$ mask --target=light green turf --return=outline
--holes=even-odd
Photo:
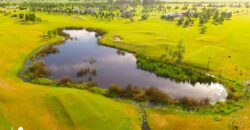
[[[0,16],[0,69],[0,124],[0,128],[12,126],[16,127],[21,125],[28,129],[140,129],[140,124],[138,111],[133,105],[112,100],[99,95],[90,93],[85,91],[63,88],[53,88],[25,83],[15,76],[22,67],[26,57],[42,45],[56,41],[61,40],[61,38],[47,39],[43,37],[48,30],[55,29],[59,27],[72,26],[94,27],[107,31],[107,34],[100,40],[105,44],[118,47],[157,58],[166,53],[165,49],[167,45],[175,45],[181,39],[185,42],[186,50],[184,62],[192,66],[206,67],[208,57],[212,57],[210,73],[217,74],[221,71],[224,76],[234,79],[238,79],[242,81],[249,78],[250,74],[250,60],[249,53],[250,45],[248,41],[250,35],[250,31],[248,27],[250,24],[250,14],[244,14],[236,15],[229,21],[225,21],[223,25],[214,25],[210,23],[206,24],[208,29],[206,34],[199,34],[199,27],[196,20],[194,26],[186,28],[176,26],[176,22],[168,22],[159,19],[159,16],[151,17],[145,21],[139,21],[139,17],[135,18],[135,22],[130,23],[128,19],[117,19],[113,21],[101,21],[90,17],[74,15],[75,16],[62,15],[39,13],[38,16],[42,18],[43,22],[35,24],[21,22],[17,19],[12,19],[8,16]],[[205,122],[215,120],[207,116],[203,121],[203,116],[194,116],[191,114],[186,114],[184,119],[183,116],[173,116],[173,120],[168,120],[171,122],[178,120],[183,123],[191,120],[200,120],[200,122]],[[158,129],[160,124],[158,119],[155,124],[155,115],[148,117],[153,128]],[[227,128],[228,116],[218,125],[223,125],[223,128]],[[113,41],[113,36],[121,36],[122,41],[118,42]],[[156,113],[157,117],[167,119],[165,113]],[[234,71],[237,64],[238,71]],[[244,73],[240,77],[240,71]],[[169,123],[175,126],[179,124]],[[193,127],[196,128],[204,128],[202,127]],[[246,122],[250,121],[246,118]]]
[[[66,88],[54,88],[26,83],[17,78],[17,73],[22,67],[25,60],[30,53],[40,46],[53,41],[62,39],[61,38],[57,38],[49,40],[42,37],[44,32],[46,32],[48,28],[45,21],[43,24],[28,25],[16,23],[16,21],[5,16],[0,16],[1,25],[0,26],[1,29],[0,34],[0,52],[1,50],[0,60],[0,129],[9,129],[12,127],[16,129],[20,126],[27,130],[34,129],[39,130],[39,129],[43,130],[48,129],[48,130],[61,129],[98,130],[108,129],[125,130],[140,129],[140,118],[138,110],[135,106],[130,103],[119,102],[109,98],[83,90],[70,89]]]

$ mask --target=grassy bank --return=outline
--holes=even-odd
[[[26,129],[103,129],[140,129],[140,123],[138,111],[134,106],[129,103],[124,103],[109,99],[99,95],[90,93],[87,91],[81,91],[73,89],[63,88],[53,88],[26,83],[17,77],[17,74],[22,67],[25,60],[35,49],[43,45],[60,39],[61,38],[48,39],[44,38],[44,32],[46,32],[49,27],[39,24],[23,24],[16,21],[5,16],[0,16],[1,21],[0,28],[1,26],[0,37],[0,48],[1,52],[0,65],[1,69],[0,74],[0,90],[1,88],[0,97],[0,129],[9,129],[12,127],[16,129],[17,127],[21,126]]]
[[[138,111],[134,106],[129,103],[120,102],[95,94],[85,91],[66,88],[53,88],[26,83],[17,78],[17,74],[23,66],[24,61],[33,51],[41,46],[61,39],[59,36],[51,39],[46,38],[47,31],[66,26],[79,26],[95,28],[99,28],[107,32],[105,36],[101,39],[102,43],[132,51],[141,54],[158,59],[167,53],[166,47],[176,45],[178,41],[182,39],[185,42],[186,50],[183,62],[189,66],[206,67],[209,57],[211,57],[210,73],[217,75],[221,74],[225,77],[238,80],[242,82],[250,76],[249,66],[250,60],[248,54],[250,47],[247,40],[250,33],[249,29],[247,28],[250,23],[250,14],[244,14],[233,16],[232,20],[224,22],[224,25],[213,25],[208,23],[208,30],[205,35],[199,33],[199,27],[196,20],[193,27],[184,28],[177,26],[175,22],[162,21],[159,17],[151,17],[145,21],[140,21],[137,19],[132,23],[127,19],[116,19],[112,21],[102,21],[86,16],[72,15],[74,16],[39,13],[37,14],[43,21],[37,24],[22,22],[17,19],[0,15],[0,29],[0,49],[1,53],[0,60],[0,105],[0,128],[7,129],[11,126],[15,127],[22,126],[26,129],[128,129],[140,129],[140,124]],[[179,112],[173,113],[174,110],[160,112],[152,110],[153,111],[147,111],[149,124],[152,129],[170,129],[185,128],[179,124],[186,124],[186,122],[195,121],[195,123],[188,123],[186,129],[201,129],[205,128],[212,129],[226,129],[235,116],[234,114],[222,116],[217,119],[215,115],[203,115],[187,113],[183,115]],[[243,112],[248,116],[250,112],[249,102],[244,108],[236,112],[236,114]],[[242,121],[246,124],[244,127],[249,127],[249,119],[243,117]],[[113,39],[114,36],[118,36],[123,39],[118,42]],[[205,124],[211,121],[211,125]]]

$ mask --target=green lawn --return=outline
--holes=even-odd
[[[10,129],[11,127],[15,128],[22,126],[26,129],[42,129],[40,130],[49,129],[77,129],[81,130],[84,129],[88,130],[93,129],[116,129],[118,130],[123,129],[125,130],[140,129],[140,116],[137,108],[129,103],[115,101],[112,99],[104,97],[100,95],[88,92],[88,91],[64,88],[54,88],[26,83],[17,77],[17,73],[22,67],[27,56],[38,47],[56,39],[47,40],[43,38],[43,33],[49,28],[42,24],[28,25],[18,23],[7,17],[0,16],[1,25],[0,26],[1,29],[0,34],[0,49],[1,53],[0,60],[0,107],[0,129]]]
[[[108,32],[101,40],[102,43],[125,49],[146,55],[151,57],[158,58],[165,54],[169,54],[166,48],[170,45],[174,46],[181,40],[183,40],[185,44],[186,50],[184,57],[184,62],[192,66],[196,66],[205,68],[208,62],[208,58],[211,57],[211,65],[210,63],[211,71],[208,73],[217,74],[221,73],[226,77],[237,80],[243,81],[250,78],[250,67],[248,63],[250,63],[250,58],[248,54],[250,47],[246,39],[250,36],[250,32],[247,27],[250,23],[250,14],[242,14],[233,16],[232,20],[227,20],[221,25],[215,25],[211,23],[206,23],[207,29],[208,27],[206,34],[200,34],[198,21],[195,21],[195,26],[184,28],[180,26],[176,26],[176,22],[170,22],[161,20],[159,17],[152,17],[145,21],[139,21],[139,17],[132,23],[127,19],[113,20],[115,21],[102,21],[94,19],[90,17],[76,16],[70,16],[54,15],[40,14],[45,21],[40,24],[49,29],[66,26],[72,26],[72,21],[75,26],[93,27],[102,29]],[[121,37],[123,41],[117,42],[112,38],[117,35]]]
[[[101,40],[102,43],[125,49],[146,55],[151,57],[158,58],[167,53],[166,48],[169,45],[176,45],[178,41],[182,39],[185,43],[186,51],[184,58],[184,62],[191,66],[207,67],[208,57],[212,57],[211,64],[211,74],[218,74],[221,72],[227,78],[243,81],[250,78],[250,60],[249,53],[250,45],[248,41],[250,35],[250,31],[248,27],[250,24],[250,14],[242,14],[233,16],[232,20],[226,21],[221,25],[206,24],[208,29],[206,34],[201,34],[196,20],[194,26],[185,28],[176,26],[176,22],[169,22],[161,20],[159,17],[151,17],[145,21],[139,21],[139,18],[135,18],[135,22],[131,23],[128,19],[116,19],[113,21],[101,21],[90,17],[74,15],[74,16],[39,13],[38,16],[42,18],[42,22],[35,24],[22,22],[17,19],[13,19],[8,16],[4,16],[0,15],[0,69],[0,129],[8,129],[14,127],[22,126],[26,129],[119,129],[140,129],[139,113],[136,107],[128,103],[117,101],[95,94],[85,91],[66,88],[54,88],[26,83],[19,79],[17,75],[27,57],[35,50],[41,46],[62,39],[58,37],[51,39],[46,39],[44,36],[48,30],[54,29],[67,26],[75,26],[92,27],[102,29],[107,32]],[[233,115],[223,116],[219,123],[215,121],[213,116],[194,115],[189,113],[184,115],[167,113],[154,111],[148,111],[149,124],[152,129],[175,129],[184,127],[177,127],[181,123],[185,123],[196,119],[197,126],[192,126],[192,123],[188,123],[187,127],[203,129],[205,127],[198,124],[209,122],[213,122],[206,127],[213,129],[226,129],[229,119]],[[113,41],[113,36],[121,36],[122,41],[118,42]],[[167,122],[170,125],[160,125]],[[250,122],[247,118],[244,122]],[[246,111],[250,110],[248,106]]]

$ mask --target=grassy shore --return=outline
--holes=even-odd
[[[53,88],[26,83],[17,77],[17,74],[22,67],[24,62],[28,55],[37,48],[45,44],[61,39],[62,38],[48,39],[43,39],[43,33],[49,28],[41,24],[22,24],[8,17],[0,16],[1,25],[0,26],[1,29],[0,34],[0,48],[1,52],[0,65],[1,70],[0,75],[0,129],[9,129],[12,127],[16,129],[17,127],[21,126],[27,129],[96,129],[124,129],[128,130],[135,129],[140,129],[140,123],[138,109],[129,103],[115,101],[97,94],[94,94],[83,90],[81,91],[73,89],[63,88]]]
[[[139,113],[137,108],[129,103],[117,101],[95,94],[85,91],[66,88],[53,88],[26,83],[21,80],[17,77],[18,72],[22,69],[24,62],[29,55],[40,46],[62,40],[61,36],[50,39],[44,37],[47,31],[66,26],[76,26],[98,28],[107,32],[101,40],[102,43],[131,51],[158,59],[163,55],[167,53],[166,46],[175,46],[179,40],[184,40],[186,49],[184,59],[184,63],[191,66],[205,68],[209,57],[211,57],[211,68],[209,73],[217,75],[221,74],[225,77],[243,82],[250,77],[250,58],[248,54],[250,47],[247,40],[250,34],[248,27],[250,24],[250,14],[243,14],[235,15],[231,20],[223,22],[223,25],[214,25],[210,23],[207,24],[208,29],[206,34],[200,34],[197,20],[192,27],[185,28],[176,26],[176,22],[169,22],[161,20],[159,17],[151,17],[145,21],[139,21],[139,18],[135,18],[135,21],[131,23],[128,19],[116,19],[112,21],[101,21],[87,16],[71,15],[73,16],[40,13],[36,14],[43,20],[39,23],[26,23],[14,18],[0,15],[0,53],[0,120],[0,129],[6,129],[22,126],[26,129],[129,129],[140,129]],[[245,113],[249,117],[250,107],[248,104],[245,109],[240,110],[230,115],[217,117],[214,115],[197,115],[188,113],[160,111],[150,110],[147,111],[149,124],[152,129],[175,129],[179,128],[184,129],[227,129],[230,122],[236,114]],[[249,128],[249,119],[241,118],[245,128]],[[118,42],[114,40],[114,36],[119,36],[122,40]],[[187,128],[179,124],[186,124],[188,123]],[[212,124],[205,124],[210,121]]]

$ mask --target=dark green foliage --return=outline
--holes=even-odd
[[[116,84],[112,84],[108,89],[108,95],[114,97],[118,97],[122,95],[122,91],[124,91]]]
[[[174,16],[166,15],[162,15],[161,18],[162,19],[169,21],[173,21],[175,17]]]
[[[60,85],[61,85],[65,86],[73,83],[73,80],[66,76],[65,76],[56,82]]]
[[[19,17],[18,16],[17,14],[14,14],[10,17],[15,18]]]
[[[182,24],[184,21],[185,20],[184,17],[180,17],[182,18],[179,18],[177,25],[182,25]]]
[[[54,47],[54,45],[49,45],[45,47],[44,47],[41,51],[37,53],[37,56],[41,56],[42,57],[46,56],[50,54],[58,53],[59,52],[58,48]]]
[[[86,83],[87,87],[90,87],[88,88],[93,87],[97,87],[99,85],[95,82],[90,81]]]
[[[38,84],[47,85],[53,86],[57,83],[53,80],[52,80],[45,78],[38,78],[31,80],[31,84],[32,83]]]
[[[45,62],[43,61],[39,61],[31,65],[28,69],[28,74],[30,75],[31,79],[40,78],[45,77],[49,75],[49,72],[45,66]]]
[[[146,91],[146,95],[149,101],[153,103],[160,103],[164,104],[165,103],[169,103],[173,102],[171,98],[166,94],[158,89],[154,87],[151,87],[145,90]]]
[[[207,27],[203,26],[200,28],[200,34],[205,34],[207,29]]]
[[[168,63],[163,62],[148,58],[142,55],[137,55],[137,64],[139,68],[152,72],[158,75],[158,76],[167,77],[173,80],[180,81],[178,82],[183,82],[187,81],[191,83],[197,83],[195,82],[205,83],[209,83],[214,82],[217,80],[212,77],[205,74],[206,73],[199,72],[191,68],[186,68],[179,65]]]
[[[173,102],[173,101],[169,96],[158,89],[154,87],[152,87],[145,89],[140,88],[135,86],[129,85],[126,86],[128,87],[122,88],[115,84],[112,84],[108,89],[108,95],[114,97],[126,98],[131,99],[138,101],[148,101],[155,104],[161,103],[159,104],[167,104]]]
[[[35,22],[36,18],[36,15],[33,13],[29,13],[25,15],[25,19],[26,21],[30,21]]]
[[[24,14],[20,13],[22,14],[19,14],[19,19],[23,19],[24,18]]]
[[[209,99],[206,98],[206,99],[200,101],[186,97],[183,98],[179,100],[175,100],[167,95],[167,94],[155,87],[143,88],[145,89],[130,85],[126,86],[128,87],[122,88],[115,84],[114,84],[109,87],[107,92],[107,96],[115,97],[132,99],[136,101],[147,101],[153,104],[160,104],[164,105],[169,104],[180,104],[183,108],[188,109],[192,109],[197,107],[206,106],[204,105],[208,106],[210,102]]]
[[[51,38],[56,36],[57,34],[58,36],[58,30],[49,30],[47,33],[48,37]]]
[[[191,17],[188,17],[185,21],[183,26],[185,27],[193,25],[194,21]]]
[[[185,47],[183,41],[182,40],[178,42],[180,43],[177,44],[177,52],[176,50],[177,54],[176,52],[177,57],[176,55],[177,59],[176,61],[179,62],[181,62],[184,57]]]
[[[145,14],[141,16],[141,20],[147,20],[149,16],[149,15],[148,15]]]
[[[40,22],[41,20],[41,19],[37,17],[35,13],[27,13],[26,15],[25,13],[24,20],[27,21],[36,22]]]

